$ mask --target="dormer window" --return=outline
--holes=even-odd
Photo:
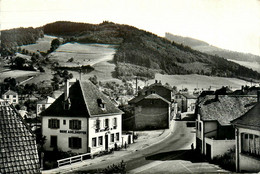
[[[98,100],[97,98],[97,103],[99,108],[100,107],[103,111],[105,108],[105,103],[106,102],[102,101],[103,100],[99,98]]]
[[[63,102],[63,106],[64,110],[69,110],[71,106],[71,103],[69,97],[67,100]]]

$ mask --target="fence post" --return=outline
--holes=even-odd
[[[70,165],[71,163],[71,157],[70,159]]]
[[[81,157],[81,163],[83,159],[83,158],[82,154]]]

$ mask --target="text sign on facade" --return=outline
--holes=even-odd
[[[60,130],[60,133],[64,133],[77,134],[86,134],[86,131],[82,131],[68,130]]]

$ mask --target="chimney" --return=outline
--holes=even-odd
[[[258,90],[257,93],[257,101],[259,104],[260,100],[260,90]]]
[[[158,83],[157,79],[156,81],[155,79],[155,83]]]
[[[66,101],[68,99],[69,95],[69,82],[68,78],[65,82],[64,95],[64,101]]]

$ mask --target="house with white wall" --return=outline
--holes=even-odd
[[[230,122],[236,118],[240,117],[255,105],[257,100],[257,96],[241,96],[219,95],[207,95],[199,100],[201,102],[197,104],[196,113],[197,117],[196,122],[196,148],[200,153],[205,155],[208,159],[212,159],[217,156],[226,153],[230,149],[235,149],[235,131],[233,127]]]
[[[19,102],[18,97],[18,93],[9,89],[9,90],[2,94],[2,99],[9,102],[11,104],[18,104]]]
[[[239,172],[260,172],[260,100],[258,100],[258,104],[242,116],[230,122],[234,125],[235,129],[236,137],[236,171]]]
[[[177,92],[179,93],[176,93],[174,97],[174,101],[177,103],[178,109],[179,111],[184,112],[194,112],[195,110],[196,102],[198,97],[194,95],[187,92],[183,93],[181,92]]]
[[[122,138],[122,111],[117,108],[103,93],[99,91],[97,87],[90,82],[82,81],[77,80],[75,83],[70,86],[67,82],[66,84],[64,93],[57,99],[44,111],[40,114],[42,117],[42,132],[43,136],[46,136],[46,142],[44,146],[45,150],[51,150],[55,147],[57,147],[63,151],[71,151],[75,153],[96,153],[114,148],[115,144],[120,145],[125,141]]]
[[[54,98],[47,96],[47,98],[37,102],[36,112],[37,116],[43,111],[49,107],[55,100]]]

